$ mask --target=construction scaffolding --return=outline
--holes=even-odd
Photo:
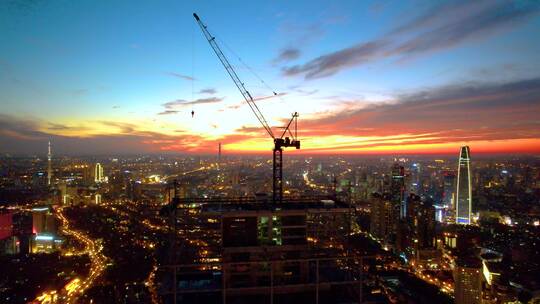
[[[263,303],[288,303],[296,301],[303,303],[334,303],[338,302],[361,303],[365,259],[369,257],[355,255],[348,245],[352,212],[350,205],[328,197],[286,198],[279,205],[264,197],[222,199],[174,199],[169,206],[170,243],[166,254],[162,257],[157,277],[158,287],[163,303],[252,303],[256,301]]]

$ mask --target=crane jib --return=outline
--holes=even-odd
[[[300,142],[297,138],[297,124],[298,112],[293,113],[291,118],[280,137],[275,137],[271,128],[256,103],[254,99],[238,76],[218,45],[214,36],[211,35],[197,14],[193,12],[193,15],[200,27],[205,37],[220,61],[246,101],[252,111],[263,127],[272,138],[274,142],[273,155],[273,202],[276,203],[282,202],[283,192],[282,159],[283,147],[294,147],[300,150]],[[294,135],[290,128],[294,120]],[[288,132],[291,137],[284,137]],[[274,95],[278,95],[274,91]]]

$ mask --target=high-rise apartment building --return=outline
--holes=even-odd
[[[414,221],[415,225],[415,233],[417,241],[417,247],[421,249],[429,248],[433,248],[435,244],[435,230],[436,226],[435,217],[435,208],[432,203],[432,202],[428,200],[424,200],[419,203],[417,207]]]
[[[478,304],[482,303],[482,280],[481,261],[475,258],[458,258],[454,272],[454,278],[455,284],[454,288],[455,304]]]
[[[396,226],[399,220],[399,207],[386,196],[375,193],[371,199],[371,212],[370,233],[376,238],[382,240],[386,244],[392,244],[395,238]]]

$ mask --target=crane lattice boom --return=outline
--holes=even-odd
[[[238,89],[263,127],[272,138],[275,138],[271,128],[264,117],[262,113],[258,107],[255,103],[253,98],[249,92],[245,87],[243,82],[239,78],[235,71],[225,56],[216,42],[214,37],[208,32],[206,25],[205,26],[195,12],[193,15],[210,45],[232,79]]]
[[[293,113],[291,118],[280,137],[276,137],[261,111],[256,104],[254,99],[244,85],[218,45],[214,36],[211,35],[207,29],[207,27],[200,19],[195,12],[193,15],[200,27],[205,37],[240,92],[267,133],[271,136],[274,142],[273,155],[273,202],[281,202],[283,194],[282,171],[282,155],[284,147],[294,147],[300,150],[300,142],[297,138],[297,124],[298,112]],[[290,128],[293,120],[295,129],[293,134]],[[288,132],[292,137],[284,137]]]

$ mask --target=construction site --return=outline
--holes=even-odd
[[[159,293],[164,303],[290,303],[297,300],[303,303],[343,303],[359,302],[362,297],[363,258],[355,255],[348,245],[352,210],[348,204],[328,198],[287,198],[281,203],[273,203],[271,199],[257,198],[211,199],[183,199],[175,198],[169,208],[171,231],[170,247],[158,272]]]
[[[160,211],[168,220],[169,238],[157,271],[158,292],[164,303],[292,303],[296,301],[303,303],[341,303],[362,302],[363,257],[355,255],[348,244],[348,239],[351,234],[352,212],[351,204],[333,197],[283,196],[283,148],[290,147],[301,149],[297,133],[298,112],[294,112],[282,130],[275,132],[268,122],[212,35],[197,14],[193,15],[204,36],[265,131],[273,140],[273,150],[272,195],[258,194],[248,197],[220,198],[180,198],[178,184],[174,183],[170,202]]]

